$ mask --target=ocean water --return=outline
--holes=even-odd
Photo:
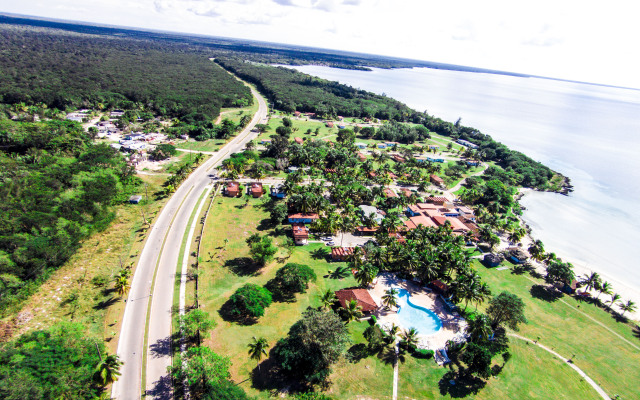
[[[546,249],[575,264],[578,268],[597,271],[614,284],[621,285],[640,293],[640,259],[636,251],[640,246],[640,124],[640,90],[634,90],[552,80],[421,68],[388,70],[354,71],[315,66],[295,67],[303,72],[395,98],[416,109],[453,122],[462,117],[462,124],[477,128],[494,139],[526,154],[570,178],[575,190],[568,196],[550,193],[530,192],[520,202],[527,208],[522,218],[530,225],[534,237],[543,241]]]

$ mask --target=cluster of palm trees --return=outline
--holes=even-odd
[[[585,275],[581,281],[585,286],[586,291],[594,290],[598,291],[598,295],[595,300],[599,302],[599,298],[603,293],[610,296],[610,300],[606,303],[608,304],[607,308],[611,310],[613,306],[617,305],[622,312],[621,316],[623,317],[626,312],[634,312],[637,308],[635,302],[629,300],[625,302],[621,301],[621,297],[618,293],[614,293],[612,286],[609,282],[603,281],[597,272],[593,272],[590,274]]]

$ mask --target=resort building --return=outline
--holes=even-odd
[[[302,145],[304,141],[303,138],[297,137],[295,137],[294,140],[296,144],[298,144]]]
[[[308,244],[309,230],[304,224],[300,224],[294,223],[292,226],[293,235],[294,241],[296,245],[304,245]]]
[[[472,149],[477,149],[478,147],[477,145],[468,141],[462,139],[458,139],[457,142],[459,144]]]
[[[333,247],[331,250],[331,257],[333,261],[347,261],[350,256],[353,255],[354,249],[353,247]]]
[[[273,185],[270,189],[270,196],[282,199],[286,197],[286,192],[284,188],[284,185],[280,184],[276,184],[278,185]]]
[[[253,182],[255,183],[251,183],[248,189],[248,194],[251,194],[254,198],[258,198],[262,196],[263,194],[263,188],[262,183],[258,182]]]
[[[444,180],[440,177],[434,174],[431,174],[430,177],[430,182],[440,187],[445,187]]]
[[[297,213],[295,214],[290,214],[288,217],[288,222],[294,224],[292,223],[297,223],[308,224],[312,223],[320,217],[317,213]]]
[[[225,188],[224,194],[228,197],[238,197],[240,194],[240,186],[238,182],[228,182]]]
[[[335,292],[338,301],[342,307],[346,308],[348,303],[355,299],[358,305],[362,308],[362,312],[368,314],[377,310],[378,306],[373,299],[369,293],[366,289],[343,289]]]

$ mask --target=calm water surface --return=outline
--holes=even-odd
[[[526,195],[520,202],[527,208],[523,218],[532,228],[534,237],[541,239],[547,249],[581,267],[601,272],[607,279],[640,292],[640,263],[637,250],[640,246],[640,106],[640,91],[550,80],[421,68],[392,70],[354,71],[314,66],[295,67],[303,72],[395,98],[418,110],[452,121],[462,118],[462,124],[477,128],[501,142],[528,155],[571,178],[575,191],[569,196],[535,192]]]

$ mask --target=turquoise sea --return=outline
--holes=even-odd
[[[355,71],[315,66],[295,67],[303,72],[395,98],[418,110],[452,121],[462,118],[462,124],[477,128],[501,142],[528,155],[570,178],[575,190],[568,196],[550,193],[531,192],[520,201],[527,209],[523,218],[531,226],[533,236],[543,241],[547,250],[575,264],[577,271],[590,270],[599,272],[616,287],[632,289],[640,299],[640,258],[637,250],[640,245],[640,91],[636,90],[554,80],[422,68],[389,70]]]

